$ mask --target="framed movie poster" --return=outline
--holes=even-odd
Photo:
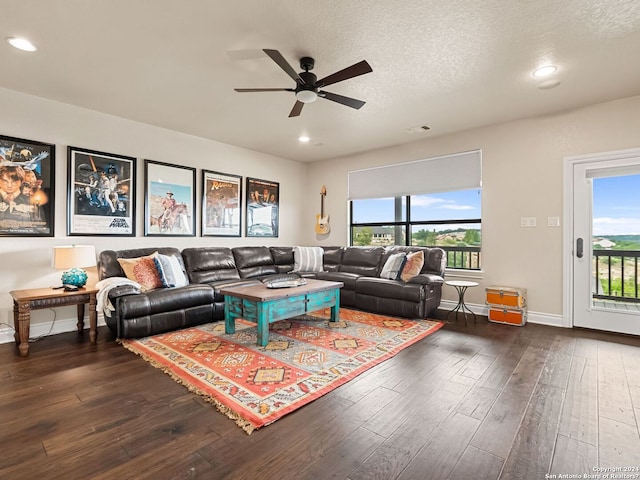
[[[278,237],[279,213],[278,215],[279,199],[279,183],[270,181],[251,178],[247,178],[246,183],[246,237]]]
[[[202,217],[201,236],[218,236],[241,237],[241,208],[242,186],[242,177],[206,170],[202,170],[202,202],[201,213]]]
[[[195,188],[196,172],[195,168],[145,160],[145,236],[195,236],[195,215],[196,195]]]
[[[67,233],[71,236],[76,235],[135,236],[136,158],[68,146],[68,210]]]
[[[33,236],[54,237],[55,145],[29,140],[4,136],[0,136],[0,236]]]

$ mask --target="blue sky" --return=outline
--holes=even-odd
[[[412,196],[411,211],[411,221],[440,220],[446,219],[451,220],[481,218],[481,197],[479,189],[466,190],[425,195],[418,195]],[[394,221],[394,198],[376,199],[354,201],[353,206],[354,221],[361,223],[372,222],[389,222]],[[435,226],[436,230],[451,228],[451,226]]]
[[[629,234],[640,234],[640,175],[621,176],[598,178],[593,178],[593,236],[599,236]]]

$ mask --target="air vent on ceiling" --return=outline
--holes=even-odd
[[[416,126],[406,129],[406,132],[411,134],[418,133],[419,133],[430,130],[430,127],[426,125],[422,125],[424,126]]]

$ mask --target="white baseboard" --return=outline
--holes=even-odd
[[[30,338],[37,338],[41,336],[45,336],[77,331],[77,318],[70,318],[66,319],[59,319],[55,320],[52,329],[52,322],[44,322],[32,324],[30,326]],[[5,325],[0,325],[0,344],[14,342],[14,329]],[[105,325],[103,317],[99,314],[98,317],[97,326]],[[84,324],[85,326],[85,330],[89,330],[89,319],[85,318]]]
[[[530,310],[527,313],[527,322],[530,323],[566,328],[571,328],[571,326],[565,323],[562,315],[552,314],[540,312],[534,312]],[[469,304],[464,303],[477,315],[488,316],[488,309],[487,305]],[[439,308],[446,311],[451,310],[456,307],[457,303],[456,301],[442,300]]]

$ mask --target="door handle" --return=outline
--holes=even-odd
[[[576,254],[577,258],[582,258],[583,256],[583,240],[582,238],[578,238],[576,242]]]

